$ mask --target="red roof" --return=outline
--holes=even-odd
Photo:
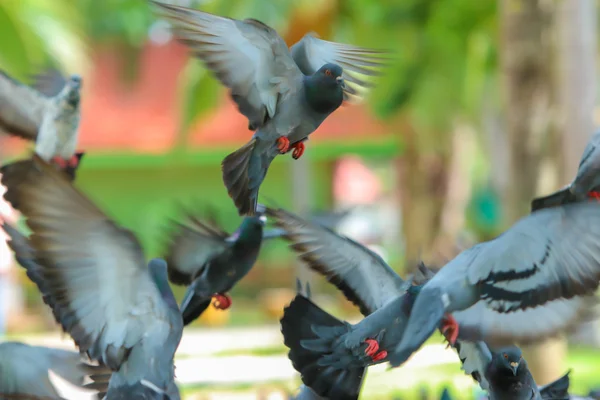
[[[146,44],[142,51],[136,78],[132,83],[125,82],[120,76],[125,61],[114,47],[100,47],[96,49],[92,62],[94,69],[84,79],[82,102],[82,114],[80,148],[88,151],[107,152],[116,150],[149,153],[164,153],[173,147],[180,124],[181,97],[178,92],[181,75],[189,56],[188,49],[174,40],[164,45]],[[253,133],[247,129],[247,121],[237,111],[229,96],[224,96],[220,107],[196,123],[188,138],[192,147],[236,147],[246,142]],[[357,139],[390,136],[394,130],[390,126],[372,119],[364,106],[348,105],[338,110],[324,122],[315,135],[311,137],[311,142],[346,139]],[[23,144],[19,139],[12,139],[8,144],[9,152],[23,150]]]

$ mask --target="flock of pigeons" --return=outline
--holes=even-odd
[[[304,382],[297,399],[357,400],[368,365],[386,363],[398,368],[439,328],[458,354],[465,372],[473,377],[492,399],[569,399],[569,373],[545,387],[537,387],[516,343],[528,343],[559,334],[596,315],[596,292],[600,279],[600,205],[595,199],[600,187],[600,132],[587,145],[575,181],[565,189],[532,202],[532,211],[496,239],[467,248],[436,273],[422,264],[410,278],[404,281],[377,254],[331,228],[283,210],[257,204],[259,188],[274,157],[292,150],[296,160],[305,151],[304,141],[343,101],[357,99],[370,84],[364,76],[374,75],[384,60],[381,52],[321,40],[309,34],[289,49],[275,30],[254,19],[239,21],[177,6],[150,1],[172,25],[175,36],[188,45],[227,88],[255,133],[249,143],[223,160],[223,180],[243,220],[233,235],[187,211],[184,222],[176,224],[163,259],[152,259],[147,265],[144,251],[135,235],[117,224],[73,185],[83,152],[77,152],[81,79],[75,75],[62,82],[60,90],[52,95],[21,84],[2,73],[0,77],[0,130],[36,142],[33,156],[1,167],[6,200],[23,215],[31,232],[28,237],[5,221],[2,225],[17,260],[36,285],[58,324],[71,336],[81,353],[8,342],[0,344],[0,399],[60,399],[48,377],[49,369],[74,384],[98,391],[98,399],[180,399],[175,380],[174,358],[184,327],[201,315],[210,305],[224,310],[233,304],[227,292],[255,265],[263,239],[280,238],[314,271],[322,275],[358,307],[365,318],[355,325],[334,318],[311,301],[309,287],[298,281],[298,294],[285,310],[280,326],[289,357]],[[189,287],[179,308],[168,282]],[[275,229],[264,229],[268,217]]]

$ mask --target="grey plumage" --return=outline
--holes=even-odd
[[[107,396],[111,399],[115,398],[180,399],[174,380],[174,354],[182,335],[183,322],[167,280],[167,270],[165,261],[154,259],[146,266],[143,251],[138,241],[131,232],[117,225],[98,208],[63,175],[35,154],[32,159],[21,161],[1,167],[2,183],[7,187],[6,200],[17,205],[32,232],[28,240],[30,254],[17,254],[17,258],[34,258],[22,266],[36,270],[30,275],[41,291],[47,304],[51,305],[56,320],[71,336],[80,350],[112,370]]]
[[[575,179],[568,185],[564,188],[556,192],[546,196],[534,199],[531,205],[533,211],[545,208],[558,206],[574,202],[585,200],[590,192],[597,191],[600,187],[600,131],[596,131],[587,144],[583,152]]]
[[[238,229],[231,235],[219,228],[203,222],[191,214],[187,212],[185,224],[177,224],[178,230],[171,239],[168,247],[166,259],[168,264],[169,278],[173,283],[181,285],[190,285],[181,304],[181,310],[185,326],[190,323],[201,315],[210,304],[213,296],[217,296],[218,301],[228,303],[218,305],[224,309],[232,305],[226,293],[251,270],[257,259],[263,238],[263,228],[265,217],[257,215],[250,217],[245,217]]]
[[[415,303],[403,340],[389,358],[393,366],[401,365],[424,342],[439,325],[442,315],[451,313],[460,328],[459,337],[470,340],[484,340],[490,344],[509,344],[515,341],[522,343],[550,336],[570,328],[588,316],[595,302],[593,293],[598,286],[600,275],[600,243],[597,239],[600,234],[600,206],[595,202],[586,202],[541,210],[523,218],[496,239],[476,245],[461,253],[442,268],[422,289]]]
[[[360,97],[359,88],[368,86],[367,82],[358,78],[353,74],[372,75],[385,61],[379,56],[382,52],[321,40],[309,34],[293,46],[291,51],[274,29],[255,19],[235,20],[183,7],[151,1],[172,25],[175,36],[192,50],[230,91],[231,96],[244,116],[248,118],[249,129],[257,131],[248,143],[224,159],[222,165],[223,179],[228,191],[241,215],[253,215],[256,209],[259,188],[273,159],[279,154],[287,152],[293,148],[293,158],[299,158],[304,150],[304,142],[332,112],[338,108],[345,98]]]
[[[519,348],[515,346],[506,347],[493,351],[483,342],[458,341],[455,346],[466,373],[471,375],[488,394],[490,400],[565,400],[569,399],[569,373],[547,385],[538,387]]]
[[[318,224],[309,222],[285,210],[267,208],[266,212],[276,225],[287,233],[283,237],[302,260],[314,271],[324,276],[342,292],[351,301],[359,307],[365,318],[355,325],[340,321],[328,314],[300,293],[285,310],[281,323],[284,342],[290,349],[289,356],[295,368],[301,373],[303,382],[321,396],[332,398],[354,399],[358,397],[366,367],[387,361],[386,352],[400,342],[411,308],[420,288],[402,279],[375,253],[358,243]],[[427,280],[431,273],[421,264],[418,279]]]
[[[22,398],[34,396],[40,398],[62,399],[49,378],[49,371],[53,372],[73,385],[83,388],[87,377],[91,370],[84,362],[80,354],[70,351],[29,345],[17,342],[2,342],[0,346],[0,398],[12,396],[16,398]]]
[[[35,152],[48,162],[54,159],[64,160],[60,163],[63,168],[70,167],[72,174],[83,153],[76,153],[80,116],[80,102],[81,78],[77,75],[72,75],[65,83],[61,90],[53,97],[46,96],[32,88],[21,84],[0,70],[0,132],[11,134],[35,142]]]

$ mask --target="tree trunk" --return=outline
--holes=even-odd
[[[530,212],[530,201],[536,196],[539,177],[540,163],[543,156],[543,141],[547,139],[556,123],[555,117],[556,111],[555,80],[553,76],[553,48],[552,36],[554,3],[550,1],[536,0],[501,0],[502,74],[507,116],[507,133],[509,153],[509,185],[503,193],[503,203],[506,208],[507,226]],[[545,384],[557,378],[564,373],[564,364],[566,345],[563,339],[556,339],[523,348],[527,360],[533,375],[539,385]]]

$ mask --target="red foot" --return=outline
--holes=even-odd
[[[451,345],[454,345],[458,337],[459,330],[459,326],[455,319],[450,314],[446,314],[442,321],[442,326],[440,329],[442,333],[446,338]]]
[[[277,146],[281,154],[287,153],[286,152],[289,150],[290,144],[288,137],[282,136],[277,139]]]
[[[595,191],[591,191],[588,193],[588,197],[592,199],[596,199],[596,200],[600,201],[600,192]]]
[[[213,296],[213,305],[216,309],[225,310],[229,308],[231,306],[232,302],[231,298],[226,294],[218,293]]]
[[[297,160],[298,159],[302,156],[305,150],[305,146],[303,142],[298,142],[291,146],[294,150],[292,154],[292,157]]]
[[[367,348],[365,350],[365,354],[370,357],[371,357],[372,361],[376,362],[386,358],[388,353],[385,350],[379,351],[379,344],[376,340],[372,339],[366,339],[364,342],[368,344]]]
[[[52,159],[53,164],[54,163],[62,169],[65,169],[69,167],[73,168],[77,168],[79,164],[79,159],[77,155],[73,155],[69,160],[66,160],[61,157],[57,156],[53,158]]]

